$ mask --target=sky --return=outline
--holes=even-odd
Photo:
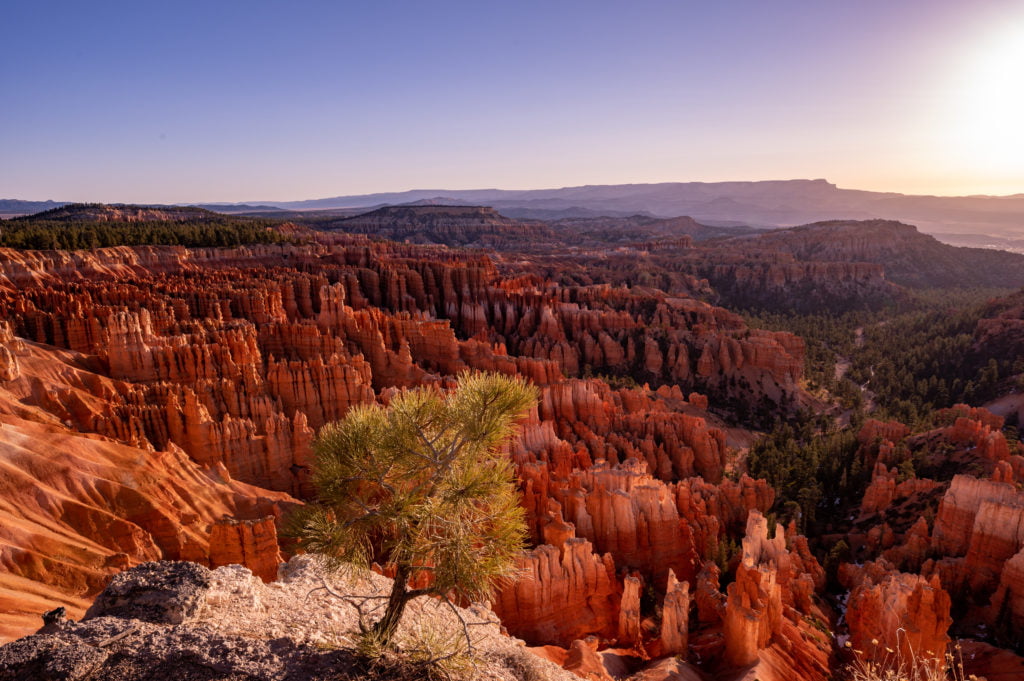
[[[419,188],[538,188],[617,183],[823,178],[847,188],[939,194],[1024,193],[1024,3],[1020,0],[746,0],[467,2],[188,0],[161,2],[9,0],[0,5],[0,198],[149,203],[281,201]]]

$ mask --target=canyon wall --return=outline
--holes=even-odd
[[[524,270],[517,276],[500,275],[491,258],[483,255],[340,235],[319,237],[317,242],[233,248],[127,247],[73,252],[0,250],[0,396],[5,414],[53,433],[50,457],[99,450],[134,462],[109,475],[101,465],[59,468],[47,474],[8,452],[4,459],[27,480],[54,478],[90,510],[66,511],[68,500],[48,502],[14,526],[29,526],[7,550],[7,574],[38,583],[49,599],[88,597],[115,570],[151,558],[189,558],[211,565],[240,560],[268,580],[278,559],[268,518],[280,518],[284,508],[312,492],[308,479],[309,446],[319,426],[342,417],[351,405],[385,399],[396,388],[435,383],[469,368],[524,375],[540,386],[543,398],[510,450],[520,473],[533,538],[547,563],[536,576],[575,609],[575,596],[558,583],[592,563],[604,566],[606,596],[593,606],[593,622],[566,633],[566,638],[617,628],[626,568],[664,590],[670,567],[677,581],[691,581],[730,528],[741,527],[747,510],[771,506],[771,489],[748,479],[726,481],[727,434],[707,411],[706,391],[753,404],[765,399],[793,403],[800,392],[803,342],[788,334],[748,330],[738,316],[695,300],[605,285],[563,287]],[[56,548],[49,513],[74,527],[63,541],[90,545],[75,563],[49,569]],[[632,385],[616,376],[644,376],[650,385]]]

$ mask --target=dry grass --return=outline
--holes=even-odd
[[[346,660],[347,668],[337,672],[338,681],[397,681],[425,679],[431,681],[571,681],[577,677],[528,651],[521,643],[502,634],[497,618],[492,611],[476,606],[454,608],[442,600],[424,597],[411,601],[397,633],[396,650],[387,650],[371,637],[363,635],[367,622],[360,628],[360,615],[373,617],[372,606],[356,607],[362,600],[389,594],[392,581],[369,571],[330,571],[309,555],[297,556],[282,568],[281,580],[266,585],[242,568],[228,566],[214,571],[214,584],[197,621],[223,634],[263,639],[285,637],[318,650],[334,650]]]
[[[869,658],[861,651],[853,649],[854,661],[847,667],[845,678],[849,681],[977,681],[977,676],[965,674],[960,643],[956,642],[946,651],[942,659],[924,651],[914,651],[912,645],[898,646],[895,650],[888,647],[884,649],[884,656],[880,659]],[[878,640],[872,640],[872,645],[878,646]]]
[[[479,661],[472,653],[460,629],[437,626],[436,622],[418,620],[408,624],[398,639],[390,642],[382,640],[380,636],[370,630],[354,634],[354,651],[360,659],[370,678],[393,679],[427,679],[431,681],[467,681],[475,677],[473,673]]]

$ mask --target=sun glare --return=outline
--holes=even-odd
[[[1001,174],[1009,171],[1018,176],[1024,174],[1024,28],[1019,27],[1003,33],[979,49],[976,58],[967,62],[964,74],[966,84],[959,94],[961,101],[954,108],[960,115],[953,132],[957,137],[964,159],[975,171]]]

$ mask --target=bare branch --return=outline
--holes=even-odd
[[[109,646],[116,642],[121,640],[136,632],[138,628],[137,626],[129,626],[127,629],[96,644],[96,647],[100,648],[104,648]]]

